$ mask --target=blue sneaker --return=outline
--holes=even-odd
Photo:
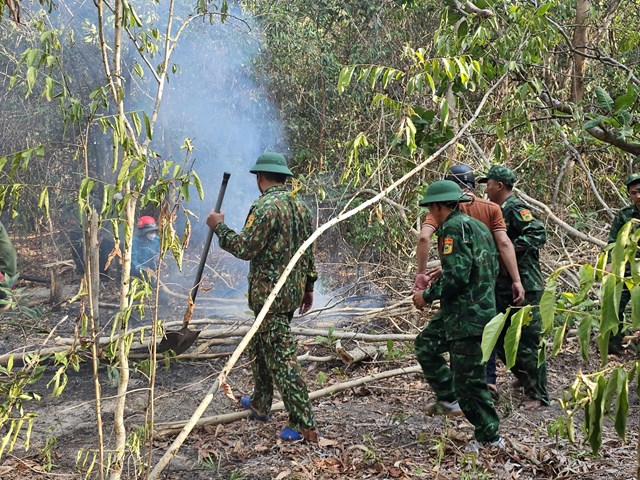
[[[240,400],[240,405],[246,409],[250,410],[252,413],[251,418],[255,420],[265,422],[269,420],[269,415],[263,415],[253,408],[251,404],[251,400],[249,396],[243,396]]]
[[[299,432],[288,427],[287,427],[280,433],[280,438],[285,441],[299,441],[304,439],[303,435]]]

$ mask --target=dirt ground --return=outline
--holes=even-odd
[[[478,457],[462,452],[472,436],[472,427],[466,420],[426,416],[423,409],[433,395],[418,373],[373,382],[313,401],[316,418],[323,437],[320,445],[282,443],[277,436],[286,423],[286,413],[274,412],[267,424],[244,419],[225,425],[207,425],[195,428],[161,478],[176,480],[225,479],[365,479],[369,478],[484,479],[635,479],[639,409],[635,395],[631,393],[626,443],[618,438],[610,421],[605,426],[602,451],[596,458],[585,443],[572,444],[549,434],[547,429],[562,414],[556,400],[550,407],[532,411],[521,408],[522,394],[512,383],[512,374],[499,370],[501,430],[508,443],[506,452],[482,451]],[[50,365],[41,380],[30,387],[42,396],[42,401],[25,403],[25,410],[37,413],[28,452],[18,446],[0,462],[0,479],[98,478],[95,468],[87,476],[92,452],[98,444],[91,363],[83,362],[79,372],[71,372],[63,394],[53,399],[49,382],[56,370]],[[221,355],[217,358],[188,358],[159,363],[155,394],[155,421],[161,423],[188,419],[212,385],[232,346],[213,346],[208,352]],[[41,305],[45,316],[29,319],[10,312],[0,318],[0,354],[27,345],[38,346],[56,328],[47,345],[53,344],[57,336],[71,335],[75,329],[80,303],[67,305],[57,312],[50,311],[47,286],[24,282],[23,301]],[[338,360],[323,362],[302,361],[310,391],[374,373],[417,364],[410,344],[396,342],[388,354],[349,367]],[[332,321],[341,330],[388,333],[416,333],[424,320],[418,313],[400,309],[375,316],[338,314],[312,315],[296,321],[301,325],[326,327]],[[560,397],[579,372],[597,369],[597,356],[584,366],[574,340],[548,362],[549,391],[553,399]],[[140,370],[132,372],[125,416],[130,433],[143,425],[148,399],[143,364],[133,362]],[[105,363],[99,369],[106,448],[113,446],[113,410],[118,387],[112,371]],[[244,356],[231,374],[230,384],[237,395],[251,393],[251,374]],[[243,298],[227,299],[224,324],[250,325],[251,317],[244,311]],[[301,337],[299,350],[321,358],[334,352],[327,338]],[[241,410],[219,392],[204,415],[209,416]],[[169,298],[163,316],[179,320],[185,306],[181,298]],[[136,478],[142,461],[132,452],[127,457],[124,478]],[[204,294],[194,318],[223,318],[208,312],[213,301]],[[155,438],[152,464],[162,455],[174,437]],[[69,271],[67,296],[72,297],[77,289],[78,276]],[[106,285],[102,296],[107,304],[116,287]],[[109,319],[107,307],[102,312]],[[30,273],[40,273],[36,267]]]

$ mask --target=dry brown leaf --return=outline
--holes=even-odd
[[[285,478],[291,474],[292,473],[291,470],[287,469],[278,474],[275,478],[274,480],[281,480]]]
[[[14,470],[15,466],[0,466],[0,475],[6,474],[13,470]]]
[[[318,440],[318,445],[322,447],[333,446],[337,444],[337,441],[325,438],[326,437],[320,437]]]

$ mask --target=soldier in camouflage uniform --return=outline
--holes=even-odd
[[[484,178],[480,179],[479,183],[487,183],[486,192],[489,199],[501,206],[507,229],[507,234],[513,243],[515,249],[521,281],[525,290],[525,299],[520,306],[535,305],[529,325],[523,325],[515,364],[511,370],[517,378],[529,398],[524,405],[529,408],[534,408],[548,404],[546,361],[538,367],[538,354],[541,330],[541,317],[538,305],[544,288],[544,281],[539,262],[539,250],[546,241],[546,231],[544,225],[534,217],[529,206],[513,195],[512,189],[516,179],[515,175],[508,167],[493,164]],[[501,269],[496,285],[496,306],[498,312],[505,312],[512,303],[512,290],[511,279],[507,272]],[[501,360],[505,363],[504,337],[510,323],[508,319],[496,346],[496,351]],[[495,362],[492,371],[487,373],[488,377],[495,376]],[[515,313],[512,309],[510,316]]]
[[[625,183],[632,204],[621,209],[615,217],[611,225],[608,240],[609,245],[615,244],[619,232],[626,223],[633,219],[640,220],[640,173],[633,173],[626,178]],[[622,331],[622,323],[624,319],[624,311],[631,298],[631,296],[628,288],[624,282],[618,313],[618,317],[620,324],[618,331],[609,337],[608,346],[609,353],[618,354],[623,353],[625,349],[622,344],[624,335]],[[631,276],[631,265],[627,263],[625,269],[625,276]],[[636,252],[636,258],[640,258],[640,248]]]
[[[286,179],[292,175],[283,156],[277,153],[269,152],[260,156],[250,171],[256,174],[258,187],[262,195],[253,203],[242,230],[237,234],[225,224],[223,214],[212,211],[207,219],[207,225],[218,235],[220,247],[239,258],[250,261],[248,302],[252,311],[257,315],[292,257],[301,245],[312,234],[311,215],[307,207],[295,198],[285,185]],[[289,424],[280,435],[283,440],[291,441],[298,440],[317,441],[317,432],[306,385],[302,377],[296,354],[297,343],[290,330],[290,322],[295,311],[299,306],[301,315],[306,313],[312,306],[314,283],[317,277],[312,250],[308,249],[297,263],[272,305],[259,330],[253,338],[248,348],[252,361],[252,370],[255,387],[251,397],[242,397],[240,401],[242,406],[252,411],[255,419],[266,421],[272,405],[274,382],[282,397],[289,416]]]
[[[463,195],[458,184],[448,180],[433,182],[428,188],[420,206],[427,206],[439,226],[436,232],[443,244],[441,259],[442,269],[441,277],[425,291],[414,293],[413,302],[418,309],[437,299],[441,299],[441,308],[415,340],[415,351],[426,380],[436,393],[436,401],[428,406],[428,412],[455,415],[463,414],[475,426],[475,440],[467,446],[467,451],[477,451],[481,445],[491,445],[504,448],[504,441],[499,435],[499,419],[490,394],[485,383],[486,367],[482,362],[481,338],[484,327],[496,314],[494,289],[498,266],[498,254],[491,234],[485,225],[458,210],[458,203],[470,200]],[[449,367],[443,355],[449,351],[450,361]]]

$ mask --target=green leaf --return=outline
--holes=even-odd
[[[130,116],[133,122],[136,135],[140,135],[141,131],[141,127],[142,127],[139,115],[135,112],[131,112]]]
[[[595,268],[596,281],[601,281],[603,276],[606,272],[606,266],[608,262],[609,252],[605,251],[598,255],[598,257]]]
[[[606,120],[606,117],[604,117],[600,115],[596,115],[596,116],[588,120],[588,121],[584,123],[583,127],[586,131],[592,128],[597,127],[601,124]]]
[[[585,362],[589,360],[589,348],[591,336],[592,327],[593,323],[593,315],[583,315],[580,322],[578,326],[578,339],[582,357]]]
[[[553,327],[555,318],[556,292],[557,286],[557,279],[561,271],[559,268],[549,276],[546,283],[544,291],[539,304],[542,326],[542,334],[544,335],[549,332],[550,332]]]
[[[193,182],[195,186],[198,193],[200,200],[204,199],[204,192],[201,181],[199,177],[195,171],[192,171],[191,173],[193,180]]]
[[[152,134],[151,123],[149,118],[146,113],[147,112],[143,112],[143,117],[145,125],[146,134],[148,139],[152,141]]]
[[[435,87],[435,83],[433,78],[429,73],[425,73],[425,75],[428,81],[432,93],[435,93],[436,89]]]
[[[608,92],[598,85],[595,89],[595,93],[600,107],[606,109],[610,112],[613,111],[614,103],[611,97]]]
[[[622,290],[623,282],[611,274],[604,276],[601,291],[601,309],[600,332],[599,338],[603,338],[604,334],[610,332],[617,333],[619,328],[618,311]]]
[[[580,267],[579,272],[580,284],[580,288],[578,292],[572,302],[575,305],[582,303],[587,297],[591,288],[595,281],[595,270],[593,266],[589,264],[585,264]]]
[[[637,94],[635,88],[630,81],[627,86],[627,92],[624,94],[616,98],[614,102],[614,112],[618,113],[623,110],[628,110],[636,102],[637,98]]]
[[[606,412],[610,411],[610,409],[613,399],[616,397],[618,389],[618,383],[620,379],[619,375],[620,369],[619,367],[611,371],[609,377],[606,381],[606,386],[604,392],[603,399],[605,411]]]
[[[28,89],[27,96],[29,96],[29,95],[33,89],[33,87],[35,83],[37,75],[37,70],[35,67],[31,66],[29,68],[28,66],[26,77]]]
[[[482,336],[481,347],[483,353],[483,357],[482,361],[483,363],[487,362],[493,351],[506,322],[506,318],[510,310],[509,308],[505,313],[499,313],[494,317],[485,325]]]
[[[340,72],[338,82],[337,89],[339,93],[343,93],[348,86],[350,85],[351,81],[355,68],[355,66],[348,66],[343,68]]]
[[[640,285],[636,285],[630,290],[631,298],[631,310],[632,328],[636,329],[640,328]]]
[[[597,377],[597,383],[592,397],[592,401],[584,408],[589,411],[587,429],[588,440],[594,454],[597,454],[602,444],[602,429],[604,418],[604,410],[605,406],[604,399],[604,391],[606,386],[606,382],[603,375]]]
[[[448,123],[449,113],[449,104],[447,100],[443,99],[441,103],[439,111],[439,115],[441,123],[442,128],[446,127]]]
[[[45,87],[43,91],[43,96],[47,99],[45,100],[50,101],[53,97],[54,80],[50,77],[48,75],[45,79]]]
[[[566,321],[556,328],[554,335],[554,340],[553,342],[551,355],[554,356],[558,354],[562,346],[568,322]]]
[[[623,369],[620,369],[620,378],[618,382],[617,399],[614,416],[615,417],[614,424],[616,431],[621,438],[626,442],[626,423],[628,415],[629,402],[628,395],[628,377],[626,373]]]
[[[508,371],[510,369],[515,365],[521,334],[523,324],[529,323],[533,306],[529,305],[519,309],[516,313],[511,316],[511,323],[506,332],[504,340],[504,345],[506,364],[505,366]]]
[[[44,207],[46,217],[49,218],[49,202],[48,187],[44,187],[40,195],[39,200],[38,206],[39,208],[43,208]]]
[[[550,2],[546,2],[548,3],[543,3],[536,11],[534,15],[537,18],[544,16],[549,9],[552,5],[554,3]]]

